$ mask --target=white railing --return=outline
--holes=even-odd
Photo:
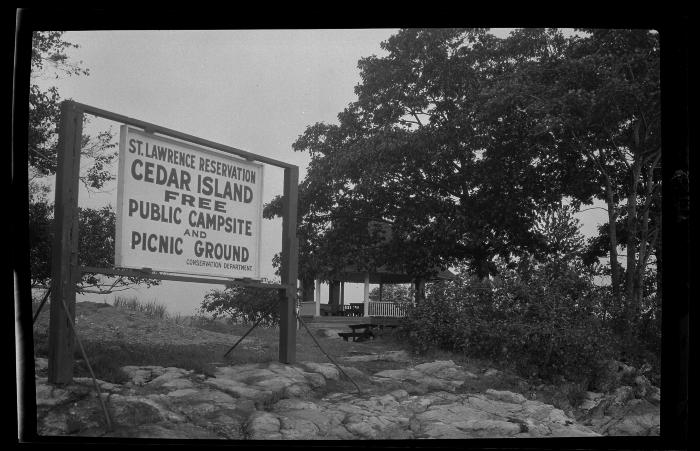
[[[405,316],[406,310],[405,312],[406,308],[392,302],[383,302],[369,301],[369,316],[401,317]]]

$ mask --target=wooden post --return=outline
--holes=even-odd
[[[369,317],[369,273],[365,273],[364,286],[364,317]]]
[[[284,169],[284,191],[282,252],[281,265],[281,283],[287,287],[280,291],[281,300],[280,305],[280,328],[279,361],[283,363],[294,363],[296,355],[296,319],[295,314],[296,292],[296,286],[298,274],[298,242],[296,234],[297,224],[298,178],[298,167],[294,166]]]
[[[315,316],[320,316],[320,304],[321,296],[320,292],[321,288],[321,283],[320,279],[316,279],[315,284]]]
[[[344,293],[345,292],[344,287],[345,282],[341,282],[340,289],[340,305],[343,306],[345,305],[344,300],[345,300]]]
[[[54,210],[54,239],[52,245],[52,290],[50,308],[48,361],[48,382],[52,384],[67,384],[72,382],[73,366],[74,336],[70,322],[74,322],[75,312],[75,284],[80,276],[77,268],[78,258],[78,196],[83,114],[69,101],[64,101],[61,105],[61,115],[59,127],[58,152],[58,164],[56,174],[56,186]],[[69,316],[64,310],[64,302],[68,310]]]
[[[380,281],[379,288],[379,302],[382,302],[383,292],[383,285]]]

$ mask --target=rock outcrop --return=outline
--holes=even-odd
[[[63,387],[51,387],[42,376],[36,379],[39,435],[112,436],[121,437],[253,439],[387,439],[575,436],[595,436],[599,434],[550,405],[525,399],[521,394],[505,391],[488,390],[484,393],[461,393],[459,389],[466,379],[478,377],[450,361],[435,361],[399,370],[384,370],[370,376],[364,375],[362,393],[327,393],[327,382],[343,377],[333,364],[308,362],[292,365],[276,363],[220,366],[212,378],[179,368],[150,366],[124,367],[130,381],[122,385],[99,381],[100,389],[111,418],[112,430],[108,431],[103,413],[89,378],[75,378],[74,383]],[[344,366],[345,373],[362,374],[356,367]],[[630,429],[629,425],[619,424],[617,430]],[[403,358],[398,354],[388,354],[389,358]]]
[[[622,386],[608,394],[587,392],[584,400],[576,410],[575,416],[579,422],[604,435],[638,436],[660,435],[660,393],[658,388],[652,387],[645,392],[643,397],[639,396],[640,392],[638,387]]]
[[[650,367],[638,369],[615,360],[611,360],[606,363],[596,385],[600,392],[586,392],[583,401],[575,410],[574,415],[579,422],[604,435],[637,436],[660,435],[660,389],[653,385],[645,375]]]

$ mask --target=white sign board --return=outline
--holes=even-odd
[[[115,266],[125,268],[148,268],[159,271],[233,278],[260,279],[260,236],[261,232],[263,165],[135,129],[122,125],[120,132],[117,215],[116,222]]]

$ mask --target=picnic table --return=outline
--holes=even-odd
[[[353,332],[338,333],[339,337],[340,336],[346,341],[351,337],[353,342],[359,341],[363,341],[370,338],[374,338],[375,336],[374,330],[379,329],[381,332],[385,327],[394,329],[397,326],[393,325],[389,325],[366,323],[362,323],[358,324],[347,325]]]

